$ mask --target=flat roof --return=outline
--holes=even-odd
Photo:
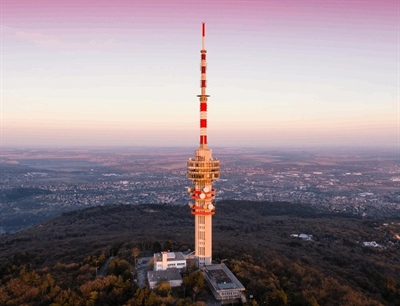
[[[167,252],[167,262],[170,261],[179,261],[184,260],[186,259],[182,252]],[[155,253],[154,255],[156,259],[157,262],[161,262],[162,260],[162,253]]]
[[[235,290],[233,289],[240,290],[245,290],[244,286],[240,282],[228,268],[225,264],[218,264],[216,265],[209,265],[202,268],[205,276],[209,282],[214,288],[216,290]]]
[[[148,277],[149,282],[172,281],[177,280],[182,280],[182,278],[177,268],[173,268],[171,269],[164,270],[158,271],[148,271],[147,275]]]

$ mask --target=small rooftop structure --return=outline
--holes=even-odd
[[[313,235],[305,234],[291,234],[290,236],[294,238],[299,238],[303,240],[312,241],[313,239]]]
[[[152,289],[156,288],[158,284],[164,282],[168,283],[171,287],[177,287],[181,286],[182,282],[183,281],[178,269],[174,268],[158,271],[148,271],[147,274],[150,289]]]
[[[186,268],[186,257],[180,252],[162,252],[160,253],[155,253],[154,256],[154,271],[160,271],[169,269],[174,268],[182,269]]]
[[[211,291],[216,299],[220,301],[225,300],[241,299],[245,299],[243,292],[245,291],[245,288],[240,282],[228,268],[225,264],[217,264],[215,265],[209,265],[205,266],[201,269],[205,279]]]
[[[378,248],[382,248],[385,247],[379,244],[374,241],[366,242],[368,241],[364,242],[363,241],[363,245],[366,247],[373,247]]]

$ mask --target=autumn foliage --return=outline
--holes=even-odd
[[[213,222],[213,257],[216,262],[224,261],[245,287],[249,305],[296,305],[300,306],[335,305],[400,305],[400,246],[396,237],[400,231],[399,220],[386,220],[364,219],[351,215],[330,213],[306,205],[281,203],[264,203],[229,201],[218,204],[218,210]],[[36,227],[11,235],[0,237],[0,305],[77,305],[131,305],[135,306],[182,305],[204,305],[208,292],[202,275],[197,272],[183,274],[182,288],[172,288],[161,282],[154,292],[147,287],[139,288],[135,281],[137,277],[136,264],[139,258],[160,250],[183,251],[193,248],[193,220],[186,207],[162,205],[125,206],[96,207],[69,213]],[[290,235],[302,233],[312,235],[312,239],[304,240]],[[380,247],[365,247],[362,242],[374,240]]]

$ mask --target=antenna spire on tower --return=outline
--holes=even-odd
[[[205,35],[206,33],[205,28],[205,24],[203,21],[202,26],[202,39],[201,60],[201,94],[197,96],[200,98],[200,147],[207,148],[207,98],[210,96],[206,94],[206,70],[207,66],[206,59],[206,55],[207,51],[205,49]]]

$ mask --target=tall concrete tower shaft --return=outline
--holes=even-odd
[[[200,144],[199,149],[195,150],[195,158],[190,158],[187,163],[187,177],[193,181],[194,186],[188,189],[190,195],[194,202],[190,203],[191,212],[195,217],[195,255],[198,260],[198,266],[210,265],[212,261],[212,217],[215,213],[215,205],[214,201],[216,192],[211,185],[215,179],[219,179],[220,175],[220,164],[218,159],[212,157],[212,151],[207,148],[207,102],[209,97],[206,93],[206,62],[205,37],[205,23],[202,23],[202,37],[201,62],[201,94],[198,95],[200,102]]]

